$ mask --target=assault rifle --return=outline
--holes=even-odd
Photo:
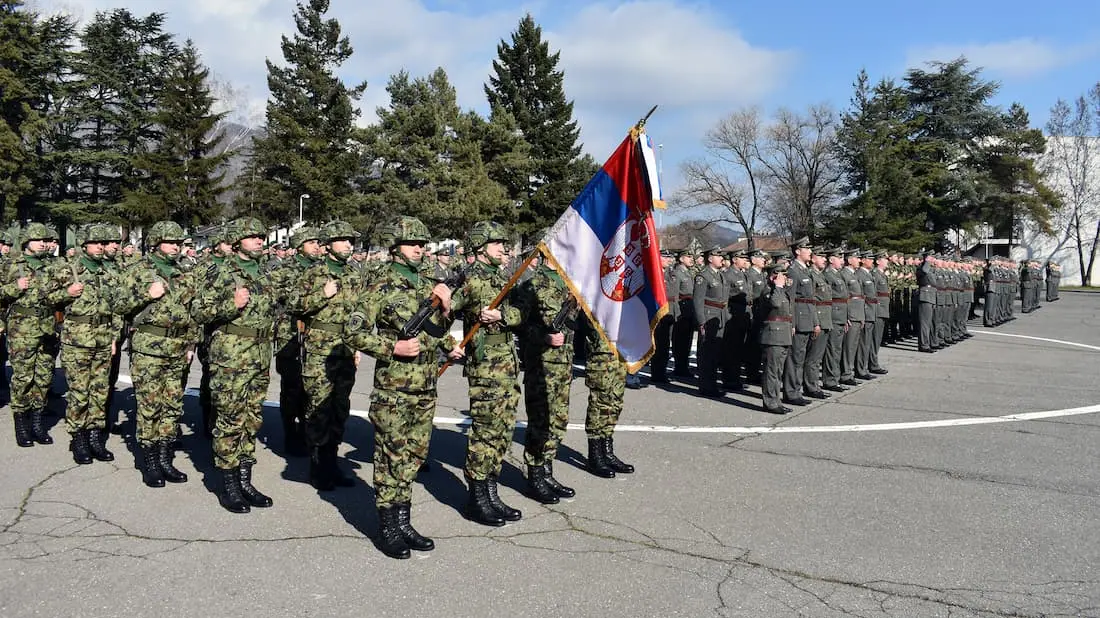
[[[573,311],[577,306],[577,302],[576,297],[571,295],[563,304],[554,318],[551,323],[550,328],[551,333],[559,333],[565,325],[568,318]]]
[[[399,339],[403,340],[416,338],[421,331],[425,331],[434,337],[441,337],[446,334],[442,327],[429,320],[440,306],[441,302],[438,296],[433,295],[421,301],[418,310],[402,328],[399,335]],[[466,278],[466,273],[463,268],[440,283],[453,290],[463,285]]]

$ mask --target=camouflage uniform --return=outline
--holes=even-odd
[[[408,557],[409,545],[424,551],[435,546],[411,528],[410,515],[413,482],[428,453],[437,394],[438,352],[450,352],[458,343],[446,332],[452,321],[435,311],[429,318],[435,328],[422,330],[416,335],[421,351],[415,358],[395,357],[393,351],[404,327],[417,312],[421,303],[431,295],[434,282],[401,259],[395,259],[359,294],[345,329],[345,342],[354,349],[362,350],[376,359],[369,415],[374,427],[373,481],[381,525],[380,546],[387,554],[397,558]],[[425,243],[429,237],[423,223],[411,217],[404,217],[384,230],[383,243],[394,248],[400,242]],[[443,337],[434,336],[429,330],[445,333]]]
[[[570,388],[572,380],[573,342],[577,307],[560,273],[544,264],[536,268],[532,276],[521,287],[524,303],[530,309],[524,340],[524,394],[528,423],[526,432],[524,458],[527,466],[529,495],[545,504],[558,503],[561,497],[570,497],[576,493],[553,479],[552,466],[559,446],[566,433],[569,417]],[[564,342],[558,347],[551,346],[547,338],[557,333],[563,334]],[[557,327],[554,320],[563,317]]]
[[[192,316],[192,302],[199,284],[194,278],[194,271],[186,273],[179,267],[176,257],[158,250],[161,243],[178,244],[185,236],[179,225],[168,220],[153,225],[146,237],[151,246],[146,256],[121,273],[115,304],[116,313],[134,314],[131,344],[131,366],[137,409],[137,440],[143,451],[143,480],[149,487],[161,487],[165,482],[185,482],[187,477],[172,466],[173,443],[179,432],[179,421],[183,412],[183,390],[192,351],[199,336],[199,328]],[[158,282],[165,288],[163,296],[154,300],[150,288]]]
[[[501,314],[501,321],[481,325],[467,346],[467,359],[465,371],[469,384],[470,415],[473,421],[469,434],[465,473],[470,485],[470,498],[465,515],[486,525],[501,525],[504,519],[518,520],[522,513],[503,504],[496,495],[496,483],[514,432],[516,411],[520,396],[518,377],[518,360],[513,331],[523,323],[523,313],[517,304],[521,299],[514,289],[497,307]],[[468,268],[466,282],[453,296],[452,309],[462,320],[467,333],[478,322],[480,310],[487,308],[508,282],[501,265],[479,260]],[[486,244],[508,240],[501,225],[491,222],[478,222],[471,230],[467,247],[492,261],[482,253]]]
[[[587,469],[598,476],[611,479],[617,473],[633,473],[634,467],[618,459],[614,452],[613,435],[623,408],[625,392],[626,366],[617,356],[597,328],[593,325],[587,329],[587,355],[585,373],[585,382],[589,389],[589,394],[585,427],[588,440],[588,452]]]
[[[267,230],[257,219],[245,218],[230,225],[230,232],[237,254],[227,259],[220,268],[209,271],[196,300],[198,306],[197,315],[202,322],[216,325],[210,340],[211,387],[216,418],[213,445],[215,466],[222,472],[223,490],[219,497],[222,506],[232,512],[249,512],[250,506],[263,507],[271,506],[272,500],[251,486],[251,473],[255,460],[255,439],[263,421],[262,408],[268,385],[272,353],[273,330],[280,291],[274,288],[261,269],[260,251],[246,251],[240,244],[246,239],[264,239]],[[248,290],[248,300],[241,309],[236,306],[235,297],[237,289]]]
[[[203,434],[208,438],[212,438],[215,421],[210,383],[212,372],[209,361],[209,342],[214,328],[214,324],[203,324],[201,337],[196,350],[201,369],[198,401],[202,414],[202,426]],[[229,230],[223,225],[216,233],[211,235],[210,240],[214,249],[205,260],[198,263],[193,269],[195,280],[201,282],[206,281],[211,277],[211,273],[221,267],[227,256],[220,253],[218,247],[223,244]]]
[[[25,250],[9,260],[6,266],[0,289],[0,298],[8,309],[8,344],[12,373],[10,385],[10,404],[14,419],[17,444],[24,447],[52,442],[44,427],[42,419],[47,403],[47,393],[52,381],[58,342],[55,331],[56,322],[53,307],[64,300],[69,294],[63,289],[48,296],[45,291],[46,269],[52,258],[48,253],[33,254],[27,246],[30,241],[56,239],[56,235],[44,224],[32,223],[24,230],[21,245]],[[20,289],[17,281],[24,277],[28,278],[26,289]]]
[[[339,240],[352,240],[360,235],[348,224],[341,221],[334,221],[325,226],[323,234],[329,244],[327,255],[313,264],[302,273],[288,301],[288,308],[293,314],[301,316],[304,326],[302,358],[302,377],[305,394],[304,436],[311,453],[310,481],[319,490],[331,490],[336,485],[350,487],[355,483],[338,469],[337,453],[350,412],[350,398],[356,376],[355,351],[343,342],[343,329],[361,289],[362,277],[359,271],[347,263],[347,256],[335,253],[330,243]],[[325,296],[325,286],[331,281],[336,282],[337,290],[333,297]]]
[[[6,272],[6,268],[13,256],[11,250],[19,246],[20,230],[16,224],[0,232],[0,275]],[[6,317],[8,306],[6,301],[0,303],[0,368],[5,368],[8,360],[8,352],[6,326]],[[6,397],[10,396],[6,369],[0,377],[0,391],[4,392]]]
[[[115,457],[105,448],[103,440],[107,427],[107,402],[113,350],[123,320],[113,312],[112,299],[118,288],[117,275],[105,266],[103,254],[94,256],[84,251],[67,264],[53,264],[47,270],[47,288],[59,291],[78,283],[84,286],[78,296],[68,298],[61,335],[61,362],[68,385],[66,419],[74,460],[79,464],[90,464],[93,458],[110,462]],[[78,240],[83,247],[92,242],[103,247],[114,235],[106,224],[92,225]]]

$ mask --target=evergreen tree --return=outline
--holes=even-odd
[[[33,190],[35,161],[33,145],[44,129],[44,122],[40,114],[33,106],[35,95],[29,82],[34,68],[33,58],[39,43],[37,32],[37,16],[23,9],[23,0],[1,0],[0,5],[0,220],[5,222],[17,218],[16,206],[19,200]]]
[[[597,167],[591,157],[580,157],[579,131],[573,117],[573,103],[566,98],[563,86],[563,73],[557,69],[560,52],[550,53],[548,43],[542,40],[541,29],[529,13],[520,22],[509,43],[502,40],[497,47],[498,59],[493,61],[493,73],[484,89],[494,114],[506,111],[513,117],[523,138],[530,144],[535,171],[526,182],[520,182],[512,191],[526,194],[519,212],[518,229],[526,237],[551,224],[559,217],[596,171]]]
[[[218,209],[217,197],[225,190],[221,184],[225,174],[223,169],[228,153],[215,153],[223,136],[214,134],[214,128],[225,113],[212,113],[214,100],[208,84],[209,70],[204,66],[192,41],[188,39],[167,78],[156,120],[161,128],[162,136],[160,143],[152,151],[138,155],[134,166],[149,178],[138,190],[126,195],[125,209],[140,221],[149,222],[161,219],[171,219],[186,227],[196,226],[215,220]]]
[[[336,19],[325,19],[330,0],[303,0],[297,4],[295,19],[297,33],[292,38],[282,37],[281,47],[286,67],[267,61],[269,92],[266,135],[254,141],[254,161],[258,174],[256,181],[265,185],[261,190],[253,186],[247,193],[264,196],[262,208],[256,215],[270,220],[287,222],[296,218],[299,196],[309,194],[307,219],[318,223],[334,217],[351,218],[359,211],[359,200],[352,182],[358,170],[360,157],[357,148],[358,129],[353,125],[358,113],[351,102],[359,99],[366,87],[366,82],[348,88],[335,74],[336,69],[351,57],[353,50]]]

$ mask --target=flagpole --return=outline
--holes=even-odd
[[[511,290],[539,253],[538,251],[532,251],[528,257],[520,264],[504,287],[493,300],[486,309],[495,309],[504,299],[509,291]],[[474,323],[468,331],[458,347],[464,349],[481,326],[481,322],[479,321]],[[442,376],[452,363],[452,359],[448,359],[441,367],[438,372],[437,377]]]

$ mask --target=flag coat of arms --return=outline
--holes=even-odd
[[[663,207],[653,146],[639,123],[628,135],[538,245],[540,252],[553,263],[594,325],[633,373],[645,364],[654,351],[653,330],[668,310],[658,238],[653,217],[653,207]]]

